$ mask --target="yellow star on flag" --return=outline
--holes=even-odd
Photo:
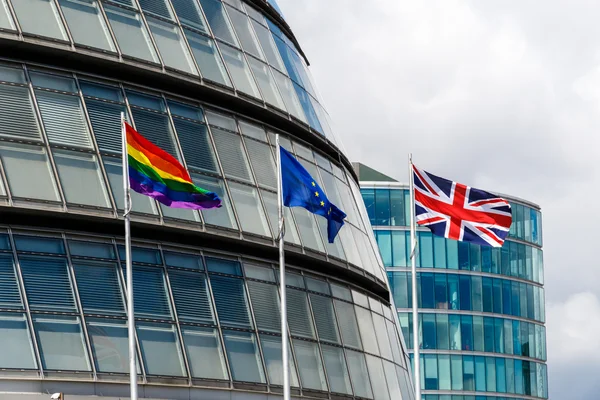
[[[316,187],[316,185],[314,181],[312,183],[313,188],[314,187]]]
[[[319,193],[317,192],[315,192],[315,196],[318,197],[319,197]]]
[[[320,204],[322,207],[325,205],[324,201],[321,201]]]

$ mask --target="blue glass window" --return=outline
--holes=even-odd
[[[496,391],[502,393],[506,393],[507,389],[506,384],[506,366],[504,358],[496,358]]]
[[[463,369],[462,356],[458,355],[451,355],[451,370],[452,390],[463,390]]]
[[[4,308],[15,308],[22,309],[23,307],[20,293],[16,278],[13,257],[7,254],[0,254],[0,305]]]
[[[481,252],[481,271],[486,272],[491,272],[492,268],[492,248],[487,246],[482,246],[480,250]]]
[[[182,326],[181,328],[184,344],[188,358],[191,375],[195,378],[220,379],[228,379],[228,374],[220,339],[217,330],[212,328],[204,328],[192,326]]]
[[[436,343],[438,349],[446,350],[450,349],[449,340],[449,322],[447,314],[435,314],[436,322]],[[408,344],[408,340],[404,340],[407,342]],[[404,338],[407,339],[407,337]]]
[[[469,391],[475,391],[474,377],[475,373],[474,368],[474,361],[472,356],[463,356],[463,386],[464,390]]]
[[[438,375],[437,356],[434,354],[425,354],[424,357],[425,382],[425,390],[438,390]]]
[[[520,321],[512,321],[513,327],[513,346],[514,354],[517,355],[521,355],[522,348],[521,347],[521,332]]]
[[[404,194],[402,190],[390,190],[390,225],[395,226],[406,226],[405,216],[404,214],[405,210],[404,201]]]
[[[375,212],[375,189],[360,189],[360,190],[370,222],[371,225],[374,226],[376,225]]]
[[[471,277],[466,275],[459,275],[460,295],[460,310],[471,310]]]
[[[494,345],[494,322],[493,318],[489,317],[484,317],[484,351],[489,352],[495,352]]]
[[[166,376],[173,376],[182,377],[186,375],[181,348],[175,325],[151,323],[139,323],[138,321],[136,328],[143,359],[146,367],[147,374],[151,375]]]
[[[473,316],[473,328],[474,344],[473,351],[484,351],[484,330],[483,317],[479,316]]]
[[[252,323],[250,319],[248,305],[245,292],[244,281],[240,279],[220,276],[211,276],[210,280],[219,318],[222,325],[233,327],[243,327],[248,328],[252,327]]]
[[[452,274],[447,275],[448,281],[448,295],[449,309],[454,310],[458,310],[460,302],[459,297],[459,276]]]
[[[507,315],[511,315],[512,313],[512,305],[511,307],[512,300],[512,296],[511,281],[506,280],[502,280],[502,313]]]
[[[29,236],[24,236],[14,235],[15,244],[17,251],[44,253],[57,254],[65,254],[64,244],[62,239],[54,238],[44,238]]]
[[[120,279],[116,264],[74,260],[74,267],[78,290],[84,312],[89,313],[125,315],[124,298],[121,290]]]
[[[495,361],[494,357],[486,357],[487,380],[487,390],[490,391],[496,391],[496,374]]]
[[[461,315],[461,330],[462,346],[462,350],[466,350],[473,351],[473,321],[472,316],[468,315]]]
[[[477,355],[474,359],[475,363],[475,390],[478,391],[482,391],[482,392],[486,391],[486,377],[485,358]]]
[[[40,257],[28,256],[21,256],[19,259],[24,282],[30,308],[34,310],[76,311],[76,307],[68,271],[66,260],[61,258]]]
[[[511,286],[512,288],[512,315],[516,316],[520,316],[520,310],[521,312],[520,303],[520,286],[519,282],[512,282]]]
[[[35,358],[33,352],[33,347],[31,343],[31,335],[29,331],[25,316],[22,314],[12,313],[10,314],[0,314],[0,339],[6,344],[0,354],[0,368],[12,368],[33,369],[37,368]]]
[[[447,268],[446,259],[446,239],[442,237],[438,236],[433,236],[434,254],[434,268]]]
[[[115,259],[116,255],[115,250],[113,245],[106,243],[100,243],[69,240],[68,243],[70,254],[73,256],[100,258]]]
[[[230,363],[232,378],[237,381],[265,383],[265,375],[262,366],[256,337],[253,333],[240,332],[225,330],[223,333],[227,355]]]
[[[437,349],[436,342],[436,321],[435,319],[436,315],[427,313],[422,315],[423,337],[422,349]]]
[[[472,302],[472,311],[482,311],[482,278],[479,276],[471,276]]]
[[[483,309],[484,312],[493,312],[493,299],[492,295],[493,291],[492,286],[492,278],[486,277],[482,277],[482,287]]]
[[[378,245],[379,249],[383,262],[386,267],[394,265],[392,255],[391,231],[375,231]]]
[[[464,242],[460,241],[462,242],[457,242],[458,244],[458,261],[459,269],[464,270],[469,270],[470,268],[469,253],[470,255],[470,247],[468,242]]]
[[[375,189],[375,225],[384,226],[390,225],[390,191],[387,189]]]
[[[494,318],[494,334],[495,352],[500,353],[505,353],[504,342],[504,323],[503,319],[498,318]]]
[[[393,260],[394,266],[408,266],[410,262],[409,257],[411,252],[407,248],[407,232],[401,231],[392,231],[392,250]]]
[[[498,279],[493,279],[493,312],[496,313],[502,313],[503,304],[502,301],[502,281]]]
[[[421,308],[434,308],[435,303],[434,296],[434,281],[433,274],[429,273],[420,273],[421,279],[421,295],[422,301]]]
[[[435,304],[435,308],[440,309],[448,309],[447,284],[446,274],[434,274],[434,280]]]
[[[237,261],[207,257],[206,256],[206,261],[207,267],[209,272],[213,272],[226,274],[233,275],[241,276],[242,274],[240,263]]]
[[[458,241],[450,240],[446,240],[447,260],[447,265],[448,269],[459,269]]]
[[[480,246],[471,243],[470,246],[470,269],[474,271],[481,271],[481,261]]]
[[[149,318],[162,318],[171,319],[171,309],[166,290],[166,285],[162,268],[134,266],[133,269],[134,303],[135,313],[136,317]]]
[[[62,317],[54,316],[46,316],[38,315],[33,318],[33,323],[38,342],[43,368],[50,370],[77,371],[90,371],[91,368],[85,347],[82,330],[79,318],[66,316]]]
[[[162,261],[159,250],[155,249],[136,247],[132,247],[132,262],[136,263],[141,263],[158,265],[162,264]],[[122,245],[118,245],[119,254],[121,262],[125,263],[125,247]]]
[[[418,239],[419,239],[419,246],[420,267],[425,268],[433,268],[433,240],[431,232],[420,232]]]
[[[194,322],[214,323],[214,317],[205,274],[183,271],[171,271],[169,273],[169,278],[171,286],[176,309],[180,320]]]

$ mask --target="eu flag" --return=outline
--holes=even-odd
[[[283,200],[283,204],[288,207],[300,206],[306,209],[310,212],[325,217],[328,222],[328,239],[329,243],[333,243],[338,232],[344,224],[345,213],[332,203],[328,199],[325,194],[316,181],[294,157],[294,156],[280,146],[281,165]]]

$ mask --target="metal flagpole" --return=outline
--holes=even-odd
[[[126,265],[127,287],[128,311],[127,309],[128,319],[129,359],[130,385],[130,396],[131,400],[138,400],[137,382],[136,350],[135,335],[134,304],[133,291],[133,278],[132,273],[131,250],[130,216],[131,206],[127,149],[127,143],[124,112],[121,112],[122,148],[122,154],[124,201],[125,244]]]
[[[282,180],[281,159],[280,145],[279,138],[279,134],[276,134],[277,168],[278,211],[279,231],[278,235],[279,245],[279,261],[281,296],[281,324],[282,346],[283,391],[284,400],[290,400],[290,394],[289,369],[288,352],[287,317],[286,285],[285,282],[285,266],[284,243],[285,226],[284,219]]]
[[[417,283],[416,274],[416,258],[417,248],[416,229],[415,206],[414,183],[414,176],[412,160],[412,153],[409,156],[409,163],[410,201],[411,205],[410,220],[411,254],[410,252],[412,279],[412,303],[413,325],[413,340],[414,358],[415,400],[421,400],[420,371],[420,361],[419,342],[418,309]]]

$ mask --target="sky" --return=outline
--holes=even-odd
[[[600,3],[590,0],[548,1],[483,1],[433,0],[427,2],[399,0],[276,0],[310,61],[310,70],[350,161],[359,161],[401,181],[407,182],[407,156],[412,152],[414,164],[430,172],[475,187],[527,199],[541,206],[543,218],[548,363],[550,399],[588,400],[600,398],[600,277],[594,255],[596,227],[600,225],[600,215],[594,213],[600,193],[600,168],[596,160],[600,154]]]

